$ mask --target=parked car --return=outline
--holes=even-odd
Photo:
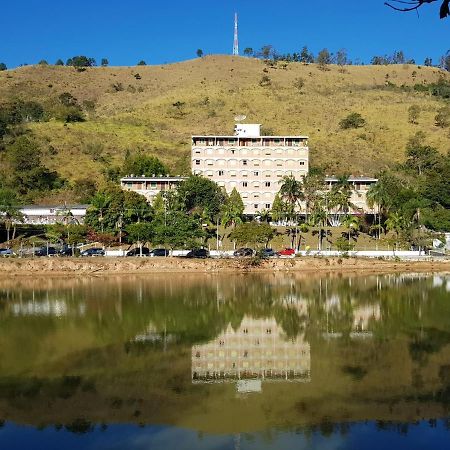
[[[142,247],[142,249],[138,247],[136,247],[127,252],[126,254],[127,258],[128,256],[132,257],[133,256],[141,256],[141,255],[145,257],[150,256],[150,249],[146,247]]]
[[[34,255],[38,257],[49,256],[55,256],[59,253],[58,252],[55,247],[46,247],[46,246],[36,249]]]
[[[148,256],[151,257],[166,257],[170,255],[170,251],[166,249],[162,248],[157,248],[150,251],[150,252]]]
[[[75,256],[79,255],[79,251],[77,248],[73,248],[69,246],[65,245],[59,250],[58,254],[61,256]]]
[[[186,258],[208,258],[209,256],[209,251],[205,249],[192,249],[186,256]]]
[[[268,258],[278,256],[278,254],[271,248],[267,248],[260,250],[258,253],[259,256],[263,258]]]
[[[295,254],[295,250],[291,248],[285,248],[285,249],[278,252],[278,255],[281,256],[294,256]]]
[[[236,250],[235,250],[233,254],[236,257],[244,257],[253,256],[254,254],[254,250],[250,248],[240,248]]]
[[[6,257],[7,256],[12,256],[16,254],[11,250],[12,249],[7,248],[0,248],[0,256]]]
[[[86,250],[85,250],[80,253],[80,256],[92,257],[99,256],[105,256],[105,251],[101,248],[91,248]]]

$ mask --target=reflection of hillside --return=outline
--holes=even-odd
[[[193,345],[192,350],[192,382],[211,382],[234,381],[246,379],[297,381],[310,381],[310,345],[300,337],[294,340],[286,340],[280,327],[273,318],[265,319],[253,319],[245,317],[236,331],[230,326],[214,340],[202,345]]]

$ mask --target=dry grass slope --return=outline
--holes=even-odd
[[[278,134],[309,134],[312,164],[324,166],[328,173],[372,174],[388,164],[402,160],[407,139],[417,131],[425,131],[429,143],[444,152],[450,150],[449,131],[435,126],[434,117],[442,102],[428,95],[385,86],[388,81],[398,86],[412,86],[417,83],[429,84],[443,77],[450,79],[450,75],[434,68],[409,65],[385,66],[347,66],[343,74],[335,65],[325,72],[314,65],[291,63],[285,68],[269,68],[260,60],[226,56],[210,56],[205,58],[162,66],[115,67],[97,67],[79,73],[72,67],[30,66],[0,73],[0,103],[15,98],[34,99],[50,105],[62,92],[70,92],[81,103],[87,100],[95,102],[95,111],[88,114],[89,120],[83,123],[65,124],[55,120],[31,125],[43,146],[46,163],[71,180],[88,176],[98,179],[105,162],[93,160],[86,150],[87,145],[100,146],[111,164],[122,164],[126,150],[144,149],[167,163],[174,174],[189,172],[190,134],[231,133],[235,114],[247,114],[248,121],[265,125],[267,132]],[[343,131],[339,129],[339,121],[350,112],[359,112],[367,121],[365,128]],[[408,107],[418,104],[422,110],[417,126],[408,122]],[[261,87],[259,82],[264,74],[271,79],[270,86]],[[300,78],[305,82],[302,89],[295,88],[295,81]],[[183,105],[174,108],[176,101]]]

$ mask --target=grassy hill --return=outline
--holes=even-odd
[[[310,136],[310,150],[312,165],[325,167],[327,173],[373,174],[386,165],[403,160],[406,141],[417,131],[426,132],[428,144],[438,147],[443,152],[450,150],[450,130],[435,127],[434,118],[443,101],[429,95],[402,88],[419,84],[430,84],[444,77],[450,81],[450,74],[435,68],[406,65],[374,66],[346,66],[344,72],[332,64],[326,72],[314,64],[289,63],[285,68],[280,64],[274,69],[260,60],[226,56],[209,56],[201,59],[161,66],[97,67],[80,72],[72,67],[44,66],[28,66],[0,73],[0,103],[15,99],[36,100],[49,108],[56,104],[61,93],[70,92],[85,109],[86,122],[66,124],[50,117],[48,121],[30,124],[30,128],[42,145],[45,164],[70,180],[89,177],[101,180],[100,173],[106,165],[121,165],[126,152],[142,149],[158,157],[168,165],[173,174],[189,173],[190,165],[190,134],[232,133],[235,114],[246,114],[248,123],[262,123],[267,134],[306,134]],[[355,130],[340,130],[339,121],[351,112],[359,112],[366,120],[366,126]],[[408,123],[408,107],[418,105],[422,111],[417,124]],[[262,87],[259,82],[264,75],[270,78],[270,85]],[[298,78],[303,81],[303,88],[296,87]]]

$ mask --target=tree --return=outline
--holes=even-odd
[[[321,200],[321,193],[324,189],[325,181],[324,177],[322,173],[313,173],[311,170],[310,173],[304,176],[302,182],[304,195],[305,205],[305,221],[308,222],[308,216],[310,212],[314,209],[316,203]]]
[[[294,219],[295,215],[295,208],[297,207],[301,210],[301,206],[300,202],[304,199],[304,195],[301,182],[295,179],[293,175],[285,176],[280,180],[281,186],[279,192],[282,200],[286,202],[290,208],[291,218]]]
[[[286,208],[286,204],[283,202],[279,193],[278,192],[275,196],[272,206],[271,213],[272,220],[275,222],[279,222],[286,218],[287,213]]]
[[[39,65],[48,65],[48,62],[47,61],[43,59],[44,60],[40,60],[38,64]]]
[[[346,215],[342,221],[342,225],[346,228],[347,228],[347,237],[349,250],[352,247],[351,242],[351,238],[355,238],[358,232],[360,226],[360,222],[359,218],[356,217],[351,215]]]
[[[246,48],[245,48],[243,53],[244,53],[245,56],[249,57],[253,55],[254,53],[254,52],[253,48],[249,47],[248,47]]]
[[[155,220],[153,241],[155,244],[168,245],[172,250],[178,247],[181,248],[188,248],[197,247],[199,239],[204,237],[205,234],[198,219],[192,216],[188,215],[181,211],[172,211],[167,213],[164,217],[159,217]]]
[[[11,189],[0,189],[0,222],[3,222],[5,226],[7,234],[7,240],[9,243],[10,237],[10,232],[11,228],[15,223],[19,221],[23,221],[23,216],[19,208],[19,203],[17,198],[17,194]],[[13,240],[14,238],[15,231],[13,234]]]
[[[327,66],[332,63],[332,57],[328,49],[324,48],[318,54],[316,61],[320,69],[325,70],[327,70]]]
[[[102,58],[101,61],[101,66],[103,67],[107,67],[109,64],[109,62],[107,58]]]
[[[230,234],[229,238],[236,242],[240,245],[244,245],[248,244],[257,246],[263,244],[267,247],[270,241],[275,236],[275,230],[267,223],[248,222],[237,226]]]
[[[203,53],[204,54],[202,49],[197,49],[196,54],[198,58],[202,58],[203,57]]]
[[[450,0],[411,0],[407,2],[403,0],[390,0],[389,2],[385,2],[385,5],[397,11],[406,12],[413,11],[417,10],[425,4],[433,3],[437,1],[441,1],[440,14],[440,18],[442,19],[450,15]],[[408,6],[402,6],[407,4]],[[401,7],[400,4],[403,4]],[[399,4],[399,6],[395,5]]]
[[[420,114],[421,110],[420,106],[416,105],[411,105],[408,109],[408,118],[409,122],[413,124],[417,124]]]
[[[432,58],[428,57],[426,59],[425,57],[424,64],[425,66],[430,67],[433,65],[432,62]]]
[[[75,56],[71,58],[68,59],[66,63],[67,66],[72,66],[78,68],[92,67],[96,65],[96,62],[94,58],[90,58],[82,55],[78,56]]]
[[[7,70],[7,67],[5,63],[0,63],[0,71],[4,71]]]
[[[128,175],[145,176],[149,177],[154,176],[163,176],[168,175],[168,170],[166,166],[156,157],[147,155],[143,153],[139,152],[126,158],[123,165],[122,171],[123,175]]]
[[[359,113],[353,112],[339,122],[339,124],[340,128],[344,130],[349,129],[356,129],[364,126],[366,123],[365,119]]]
[[[55,63],[56,66],[64,66],[64,63],[62,59],[58,59]]]
[[[145,66],[146,64],[147,63],[143,60],[141,60],[136,64],[139,66]]]
[[[225,200],[225,195],[221,188],[213,180],[196,175],[191,175],[177,187],[177,193],[181,202],[184,211],[190,213],[197,213],[206,219],[211,221],[218,215]]]
[[[242,223],[242,218],[244,211],[244,205],[241,197],[238,191],[234,187],[232,191],[223,205],[221,212],[221,222],[224,227],[230,226],[235,226],[238,224]]]
[[[348,64],[348,61],[347,52],[345,49],[341,49],[337,52],[336,57],[336,64],[342,68],[344,66]]]
[[[259,82],[259,85],[262,87],[267,87],[271,85],[271,80],[269,76],[265,75],[264,74]]]
[[[154,230],[152,224],[148,222],[139,222],[133,223],[127,225],[125,229],[127,236],[127,240],[131,243],[136,243],[141,247],[143,243],[150,242],[152,241],[154,234]]]
[[[436,148],[426,145],[422,145],[417,134],[409,140],[406,147],[406,158],[405,167],[412,170],[417,173],[418,176],[422,175],[424,171],[429,171],[436,165],[440,154]]]
[[[301,51],[300,56],[300,62],[304,63],[305,64],[309,64],[314,62],[314,55],[307,50],[309,49],[305,46],[304,46]]]
[[[266,45],[261,48],[261,54],[264,59],[270,59],[273,55],[273,49],[272,45]]]

